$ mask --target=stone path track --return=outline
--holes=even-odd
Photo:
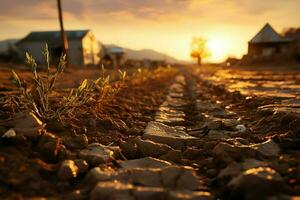
[[[92,144],[86,149],[81,151],[81,158],[98,166],[90,170],[84,178],[84,186],[82,190],[92,200],[110,199],[119,200],[144,200],[165,199],[169,200],[190,199],[197,200],[220,199],[290,199],[298,193],[286,183],[288,179],[282,176],[285,172],[286,163],[280,155],[282,150],[273,138],[266,138],[256,141],[249,139],[249,127],[241,121],[241,116],[231,110],[229,105],[225,106],[217,101],[213,102],[211,97],[219,94],[207,94],[205,82],[193,76],[186,70],[182,70],[182,73],[174,78],[174,83],[170,86],[168,94],[156,113],[155,119],[148,124],[142,136],[132,138],[125,141],[119,147],[109,147]],[[100,164],[109,162],[113,155],[124,157],[123,161],[116,160],[112,167]],[[65,168],[74,171],[68,162]]]
[[[187,134],[187,116],[185,112],[190,103],[186,91],[187,86],[185,77],[181,75],[175,77],[174,82],[169,89],[169,93],[166,98],[165,102],[159,107],[155,117],[155,121],[150,122],[145,130],[143,135],[125,143],[121,147],[123,154],[128,158],[139,158],[126,161],[120,163],[121,169],[108,172],[103,171],[99,168],[92,169],[87,176],[88,182],[92,182],[96,183],[91,191],[91,199],[173,199],[211,199],[212,195],[206,188],[193,167],[181,165],[182,155],[187,148],[197,142],[198,138]]]

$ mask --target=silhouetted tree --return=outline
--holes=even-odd
[[[211,54],[207,47],[206,48],[207,40],[204,39],[200,37],[194,37],[192,40],[191,47],[191,51],[190,56],[193,58],[197,59],[197,64],[200,65],[201,65],[203,57],[204,58],[206,58],[210,56]]]

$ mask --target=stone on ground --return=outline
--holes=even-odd
[[[88,145],[86,149],[81,150],[79,153],[79,157],[85,160],[90,164],[92,165],[96,165],[104,163],[109,161],[113,159],[113,156],[114,152],[107,147],[98,143],[93,143],[89,145]]]
[[[120,145],[121,151],[124,156],[128,159],[134,159],[138,157],[138,148],[136,142],[134,140],[130,139],[130,140],[125,141],[127,142],[122,141]]]
[[[62,147],[62,143],[60,137],[59,139],[56,135],[49,133],[44,133],[44,134],[40,136],[39,141],[36,146],[36,150],[40,153],[44,161],[51,161],[56,160],[59,152]]]
[[[131,194],[130,190],[131,190],[133,186],[130,184],[125,184],[118,181],[112,181],[108,182],[98,182],[96,186],[93,189],[90,195],[90,199],[93,200],[135,200],[134,196]]]
[[[9,130],[5,132],[2,136],[2,138],[12,138],[17,136],[17,135],[14,129],[9,129]]]
[[[186,146],[187,141],[193,140],[197,140],[197,138],[193,137],[182,131],[177,130],[176,128],[165,125],[158,122],[149,122],[145,130],[145,132],[142,138],[151,140],[155,142],[160,143],[166,144],[170,146],[175,149],[179,149],[179,150]]]
[[[165,154],[174,149],[171,148],[171,147],[165,144],[162,144],[154,142],[150,140],[143,140],[139,137],[138,137],[133,141],[137,144],[137,148],[140,156],[143,157],[148,157],[146,156],[154,157],[156,158]]]
[[[161,168],[171,166],[171,163],[170,163],[166,161],[161,160],[149,157],[144,158],[132,160],[124,161],[121,164],[120,162],[121,167],[126,169],[139,168]]]
[[[73,160],[67,160],[63,161],[58,171],[58,178],[63,181],[68,181],[73,179],[76,178],[79,172],[79,168],[78,167]]]
[[[253,146],[260,154],[266,157],[275,157],[279,155],[280,150],[279,146],[272,140],[270,139],[264,142]]]
[[[200,182],[196,174],[194,169],[187,167],[171,166],[166,168],[162,169],[161,174],[162,181],[164,186],[169,188],[173,188],[191,190],[195,190],[199,189],[200,185]]]
[[[15,115],[14,119],[10,122],[13,126],[17,134],[19,134],[23,135],[28,138],[35,138],[41,134],[40,131],[44,126],[44,125],[33,113],[25,112],[20,112]]]
[[[268,167],[259,167],[255,168],[252,168],[245,171],[241,174],[230,181],[227,186],[228,191],[230,191],[229,199],[255,199],[259,198],[262,199],[266,199],[272,196],[277,196],[277,195],[289,193],[291,191],[288,187],[284,182],[283,179],[275,170]]]
[[[132,193],[136,200],[161,200],[166,199],[166,190],[164,188],[158,187],[140,187],[138,186],[133,188]]]
[[[79,134],[81,135],[73,136],[72,136],[64,138],[63,142],[65,146],[71,149],[82,149],[88,146],[88,139],[86,135],[84,134]]]
[[[168,194],[168,200],[212,200],[213,198],[211,194],[209,192],[203,191],[194,192],[190,191],[170,191]]]

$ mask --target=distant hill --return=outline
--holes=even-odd
[[[118,46],[113,44],[104,44],[105,47],[110,48],[116,48],[116,47],[125,49],[126,54],[126,58],[129,59],[144,60],[142,59],[157,60],[164,60],[170,63],[174,63],[181,62],[176,59],[166,54],[149,49],[135,50]]]
[[[158,52],[154,50],[149,49],[135,50],[130,49],[126,48],[125,49],[126,53],[126,57],[130,59],[138,59],[143,60],[141,59],[158,60],[164,60],[170,63],[174,63],[178,62],[178,60],[166,54]]]
[[[17,39],[6,39],[8,40],[4,40],[0,41],[0,53],[7,52],[9,45],[10,44],[14,44],[19,40]]]

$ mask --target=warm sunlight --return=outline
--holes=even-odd
[[[299,199],[300,179],[300,0],[84,0],[0,0],[0,199],[88,199],[92,200],[111,199],[157,200],[212,199]]]
[[[229,49],[230,45],[228,41],[226,41],[226,39],[219,37],[213,37],[207,41],[207,46],[211,53],[211,56],[209,60],[213,62],[221,62],[225,60],[228,57],[229,53]]]

